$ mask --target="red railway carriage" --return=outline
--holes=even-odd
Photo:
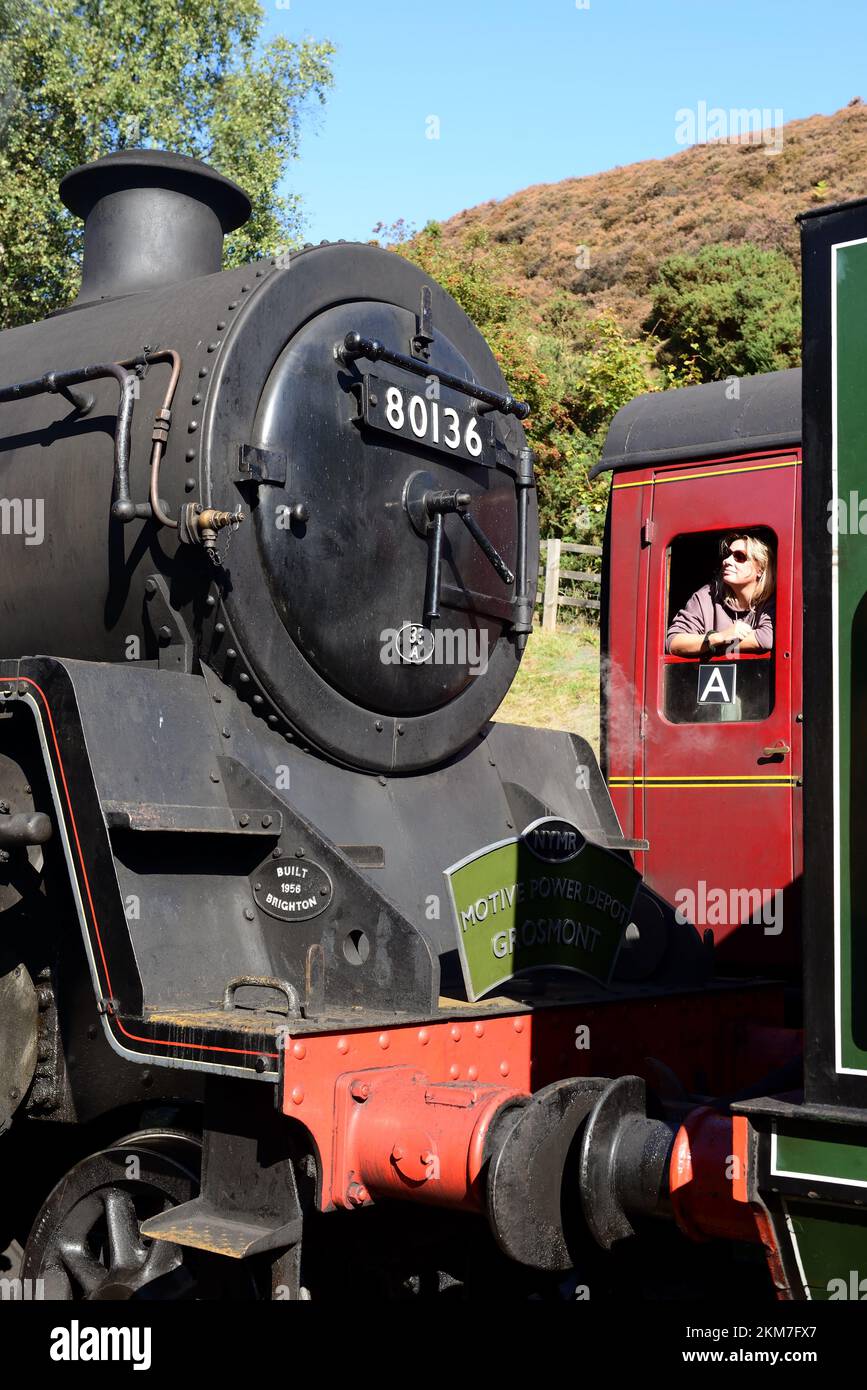
[[[801,466],[800,369],[639,397],[617,412],[595,474],[612,471],[602,611],[602,763],[624,834],[646,845],[635,858],[647,882],[699,927],[712,932],[720,964],[730,969],[793,968],[800,962],[799,886],[802,867],[802,704],[800,480]],[[776,556],[776,609],[773,647],[767,651],[681,656],[666,652],[666,629],[679,609],[719,568],[719,542],[728,533],[761,529]]]

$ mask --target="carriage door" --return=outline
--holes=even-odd
[[[801,770],[800,677],[800,575],[794,575],[794,547],[799,525],[799,466],[792,454],[658,470],[648,492],[649,572],[640,784],[648,850],[645,873],[650,883],[702,930],[713,930],[719,964],[779,966],[797,961],[799,918],[792,887],[800,857],[800,807],[795,808]],[[689,658],[665,655],[667,625],[693,592],[712,579],[719,566],[719,542],[727,532],[758,529],[775,536],[777,561],[775,641],[771,653]]]

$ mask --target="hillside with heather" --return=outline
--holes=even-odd
[[[512,391],[531,404],[528,435],[535,454],[542,535],[597,542],[602,532],[608,480],[588,481],[615,411],[638,394],[787,368],[800,362],[800,290],[798,212],[867,194],[867,106],[857,97],[838,113],[788,123],[762,143],[757,138],[694,145],[674,155],[553,184],[533,186],[502,200],[484,203],[413,234],[402,224],[378,230],[398,253],[408,256],[449,290],[486,335]]]
[[[758,143],[713,143],[693,146],[666,158],[618,167],[596,175],[532,186],[502,200],[488,202],[462,212],[441,225],[445,243],[459,245],[481,231],[506,254],[499,260],[510,284],[539,309],[563,292],[575,297],[590,313],[612,315],[626,332],[638,334],[651,308],[650,288],[663,261],[673,253],[693,253],[709,243],[748,244],[782,252],[797,265],[799,247],[795,215],[822,202],[835,203],[867,194],[867,105],[858,99],[831,116],[819,115],[785,124],[779,154]],[[588,261],[584,268],[576,267],[576,258]]]

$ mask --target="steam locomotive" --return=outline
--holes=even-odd
[[[780,1094],[779,1058],[798,1058],[790,987],[751,970],[720,976],[712,943],[639,876],[632,859],[648,842],[624,836],[591,746],[576,736],[493,723],[533,627],[539,543],[532,460],[515,400],[480,334],[451,297],[408,260],[372,245],[324,244],[221,272],[221,239],[250,215],[245,192],[201,162],[152,150],[126,150],[70,172],[59,193],[85,226],[81,293],[67,309],[0,335],[0,525],[4,557],[0,612],[0,1246],[22,1251],[18,1275],[51,1299],[333,1299],[350,1281],[383,1297],[509,1293],[559,1299],[660,1287],[713,1291],[736,1269],[762,1295],[804,1296],[760,1159],[765,1139],[744,1098]]]

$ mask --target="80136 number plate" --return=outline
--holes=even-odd
[[[492,439],[491,422],[468,410],[458,408],[442,399],[429,399],[427,385],[417,391],[373,374],[363,376],[362,421],[371,428],[408,439],[451,456],[489,467],[496,466],[496,454]]]

